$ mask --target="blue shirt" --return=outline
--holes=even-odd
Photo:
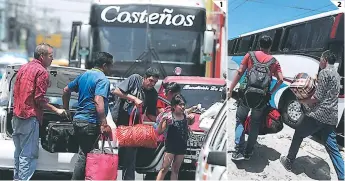
[[[99,123],[99,122],[94,99],[96,95],[104,97],[105,115],[107,115],[108,111],[108,98],[110,90],[110,82],[103,72],[97,69],[93,69],[87,71],[79,76],[74,80],[68,84],[68,88],[72,91],[79,93],[78,102],[78,108],[74,116],[74,119],[84,120],[90,123]]]

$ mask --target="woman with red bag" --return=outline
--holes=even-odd
[[[187,115],[185,111],[185,104],[186,102],[184,98],[181,94],[177,94],[172,98],[171,103],[171,110],[170,115],[163,116],[158,127],[158,134],[162,134],[169,127],[167,132],[167,136],[165,142],[165,146],[166,150],[164,155],[162,167],[159,173],[158,172],[157,180],[164,180],[165,176],[169,170],[169,167],[172,163],[171,174],[171,180],[178,180],[178,173],[181,165],[184,159],[184,155],[187,149],[187,143],[189,136],[189,130],[188,125],[193,124],[194,120],[194,115],[192,114]]]

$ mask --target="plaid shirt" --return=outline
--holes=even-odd
[[[49,75],[47,69],[43,65],[41,61],[35,59],[30,62],[26,64],[21,66],[17,73],[16,80],[14,87],[14,115],[19,118],[26,119],[32,117],[36,117],[42,124],[43,114],[43,108],[40,106],[48,101],[45,97],[46,92],[48,87],[49,81]]]

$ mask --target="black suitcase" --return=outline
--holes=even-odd
[[[62,152],[77,153],[78,153],[78,145],[75,138],[74,133],[73,124],[70,122],[56,122],[54,123],[49,123],[47,127],[46,128],[47,134],[45,137],[44,144],[42,144],[42,147],[46,150],[52,153]]]

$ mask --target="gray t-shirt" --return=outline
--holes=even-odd
[[[143,77],[137,74],[133,74],[126,79],[118,85],[118,87],[122,92],[126,94],[130,94],[142,100],[143,102],[143,113],[147,112],[145,113],[148,115],[152,115],[156,116],[156,107],[158,96],[158,94],[155,88],[148,90],[142,88],[143,81]],[[120,99],[121,102],[119,106],[119,112],[117,125],[128,125],[129,117],[130,112],[134,105],[134,103],[128,100],[122,99]],[[136,124],[138,120],[136,120],[134,124]]]
[[[323,123],[331,125],[336,125],[338,121],[338,97],[340,90],[340,76],[337,71],[333,66],[329,66],[319,72],[318,77],[317,83],[316,90],[314,97],[320,101],[320,102],[312,106],[309,106],[309,111],[307,112],[307,116],[311,117]]]

